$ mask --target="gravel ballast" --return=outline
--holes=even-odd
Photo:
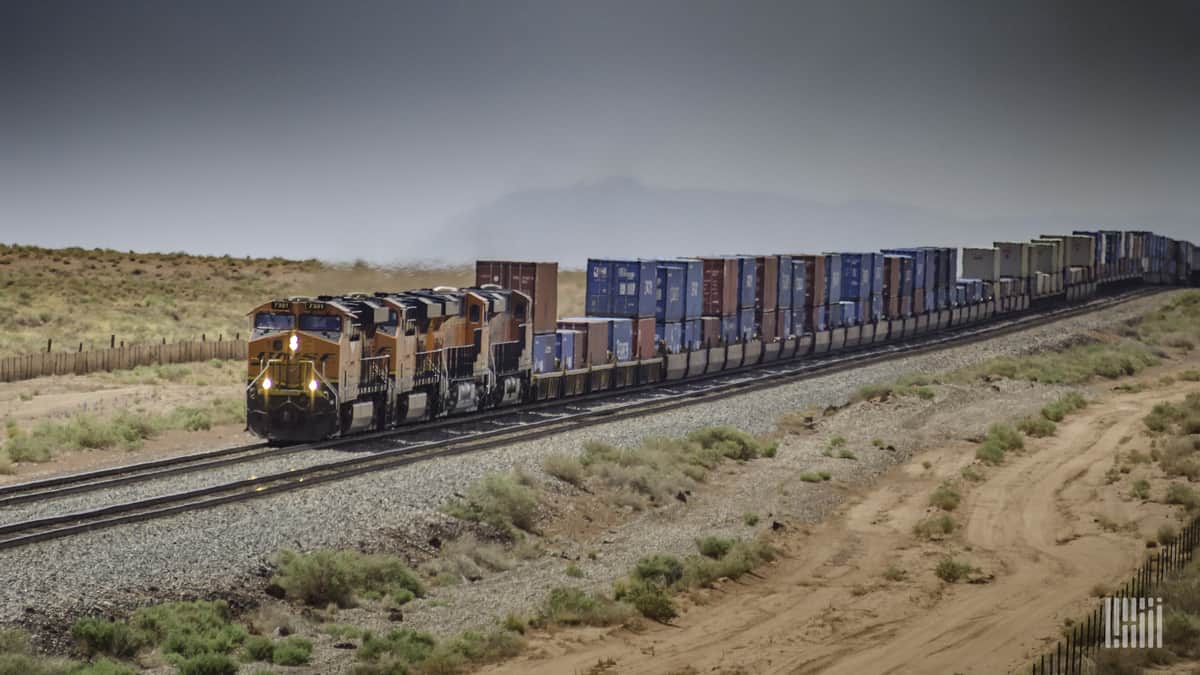
[[[106,612],[151,601],[260,590],[271,558],[282,548],[359,547],[374,550],[394,549],[397,536],[423,541],[429,524],[447,520],[437,509],[448,499],[485,474],[521,466],[537,473],[547,454],[578,452],[586,440],[599,440],[616,445],[634,445],[647,436],[681,436],[704,426],[731,425],[753,433],[770,433],[780,415],[814,407],[844,404],[861,386],[891,381],[903,375],[954,370],[989,358],[1054,348],[1085,333],[1137,315],[1164,301],[1164,294],[974,344],[908,357],[662,413],[628,422],[616,422],[469,455],[435,460],[216,509],[116,528],[0,553],[6,583],[0,586],[0,621],[48,626],[82,613]],[[744,532],[742,498],[726,499],[702,499],[646,512],[633,526],[614,527],[598,560],[586,561],[584,585],[606,586],[650,550],[690,552],[697,535]],[[439,603],[417,602],[405,610],[407,625],[441,633],[460,630],[537,604],[549,588],[571,581],[563,576],[564,558],[581,559],[583,550],[565,550],[469,586],[438,589]],[[745,466],[750,478],[737,483],[754,486],[754,471],[769,481],[774,462],[800,463],[815,471],[827,467],[840,482],[868,480],[902,459],[907,449],[898,443],[896,452],[864,452],[858,462],[822,457],[816,446]],[[801,520],[817,520],[843,497],[828,484],[787,496],[787,510]],[[874,437],[890,439],[905,435],[889,415],[891,428],[878,428],[868,420],[859,420],[849,440],[866,445]],[[247,468],[233,466],[221,475],[190,474],[179,478],[172,492],[247,475]],[[1012,401],[1005,408],[1016,414],[1043,401],[1014,384],[992,394]],[[954,408],[972,397],[944,401],[948,425],[971,425],[953,416]],[[290,456],[276,462],[308,464]],[[142,488],[129,486],[131,498]]]

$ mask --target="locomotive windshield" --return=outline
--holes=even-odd
[[[294,326],[295,317],[290,314],[274,314],[263,312],[256,314],[254,326],[255,330],[269,331],[291,330]]]
[[[299,320],[299,328],[301,331],[320,332],[340,332],[342,328],[342,320],[340,316],[306,314],[302,314]]]

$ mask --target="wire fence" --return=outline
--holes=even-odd
[[[1110,637],[1106,632],[1111,629],[1106,621],[1103,600],[1099,605],[1081,621],[1072,626],[1069,633],[1050,650],[1033,662],[1031,672],[1035,675],[1090,675],[1097,672],[1096,659],[1100,651],[1117,647],[1106,647]],[[1130,579],[1110,596],[1120,599],[1146,598],[1172,572],[1182,568],[1192,560],[1195,546],[1200,539],[1200,518],[1192,520],[1173,540],[1164,545],[1140,567]]]
[[[101,371],[131,369],[138,366],[206,361],[213,359],[245,359],[247,352],[247,341],[242,339],[225,340],[220,336],[214,341],[204,339],[161,344],[116,345],[114,339],[113,346],[108,349],[68,352],[45,352],[0,358],[0,382],[11,382],[51,375],[84,374]]]

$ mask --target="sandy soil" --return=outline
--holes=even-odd
[[[240,363],[222,362],[217,367],[208,363],[182,364],[190,373],[176,382],[147,375],[139,377],[129,372],[45,377],[27,381],[0,383],[0,419],[28,430],[44,422],[57,423],[80,413],[104,419],[124,410],[163,415],[178,407],[204,405],[213,398],[238,398],[242,393]],[[0,484],[22,481],[59,473],[80,471],[103,466],[128,463],[156,457],[252,442],[256,439],[239,425],[220,425],[204,431],[171,430],[145,441],[140,448],[132,450],[118,448],[90,451],[62,451],[47,463],[20,462],[13,465],[14,474],[0,476]],[[0,440],[6,436],[0,424]]]
[[[957,441],[923,452],[847,502],[836,516],[805,532],[791,532],[779,540],[786,555],[752,578],[693,595],[676,624],[635,631],[568,631],[534,637],[525,656],[484,670],[489,673],[817,673],[1007,672],[1024,667],[1034,655],[1056,640],[1064,621],[1081,615],[1097,583],[1123,581],[1137,565],[1158,526],[1175,520],[1173,506],[1130,499],[1128,483],[1138,477],[1151,478],[1153,499],[1162,497],[1166,482],[1153,476],[1151,467],[1136,465],[1114,485],[1104,477],[1117,454],[1150,447],[1140,419],[1155,403],[1200,390],[1196,383],[1180,382],[1135,394],[1105,393],[1092,405],[1061,423],[1054,437],[1026,440],[1026,451],[1010,455],[1002,467],[985,468],[975,463],[972,444]],[[965,498],[954,514],[961,530],[940,543],[917,540],[912,526],[936,511],[927,504],[930,492],[943,480],[957,483]],[[933,575],[934,566],[947,555],[980,568],[969,583],[946,584]],[[987,477],[981,484],[967,483],[959,474],[969,464]],[[883,575],[890,566],[904,571],[906,578],[891,582]]]

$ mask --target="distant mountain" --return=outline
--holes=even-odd
[[[872,250],[888,247],[927,245],[989,246],[993,240],[1025,239],[1051,229],[1059,233],[1072,229],[1071,219],[1049,218],[970,220],[954,215],[886,201],[855,200],[839,204],[827,204],[776,193],[657,188],[629,178],[618,177],[561,188],[532,189],[514,192],[466,213],[436,233],[432,248],[442,257],[460,260],[491,257],[557,260],[568,266],[582,266],[588,257],[659,257],[747,252],[802,252]]]

